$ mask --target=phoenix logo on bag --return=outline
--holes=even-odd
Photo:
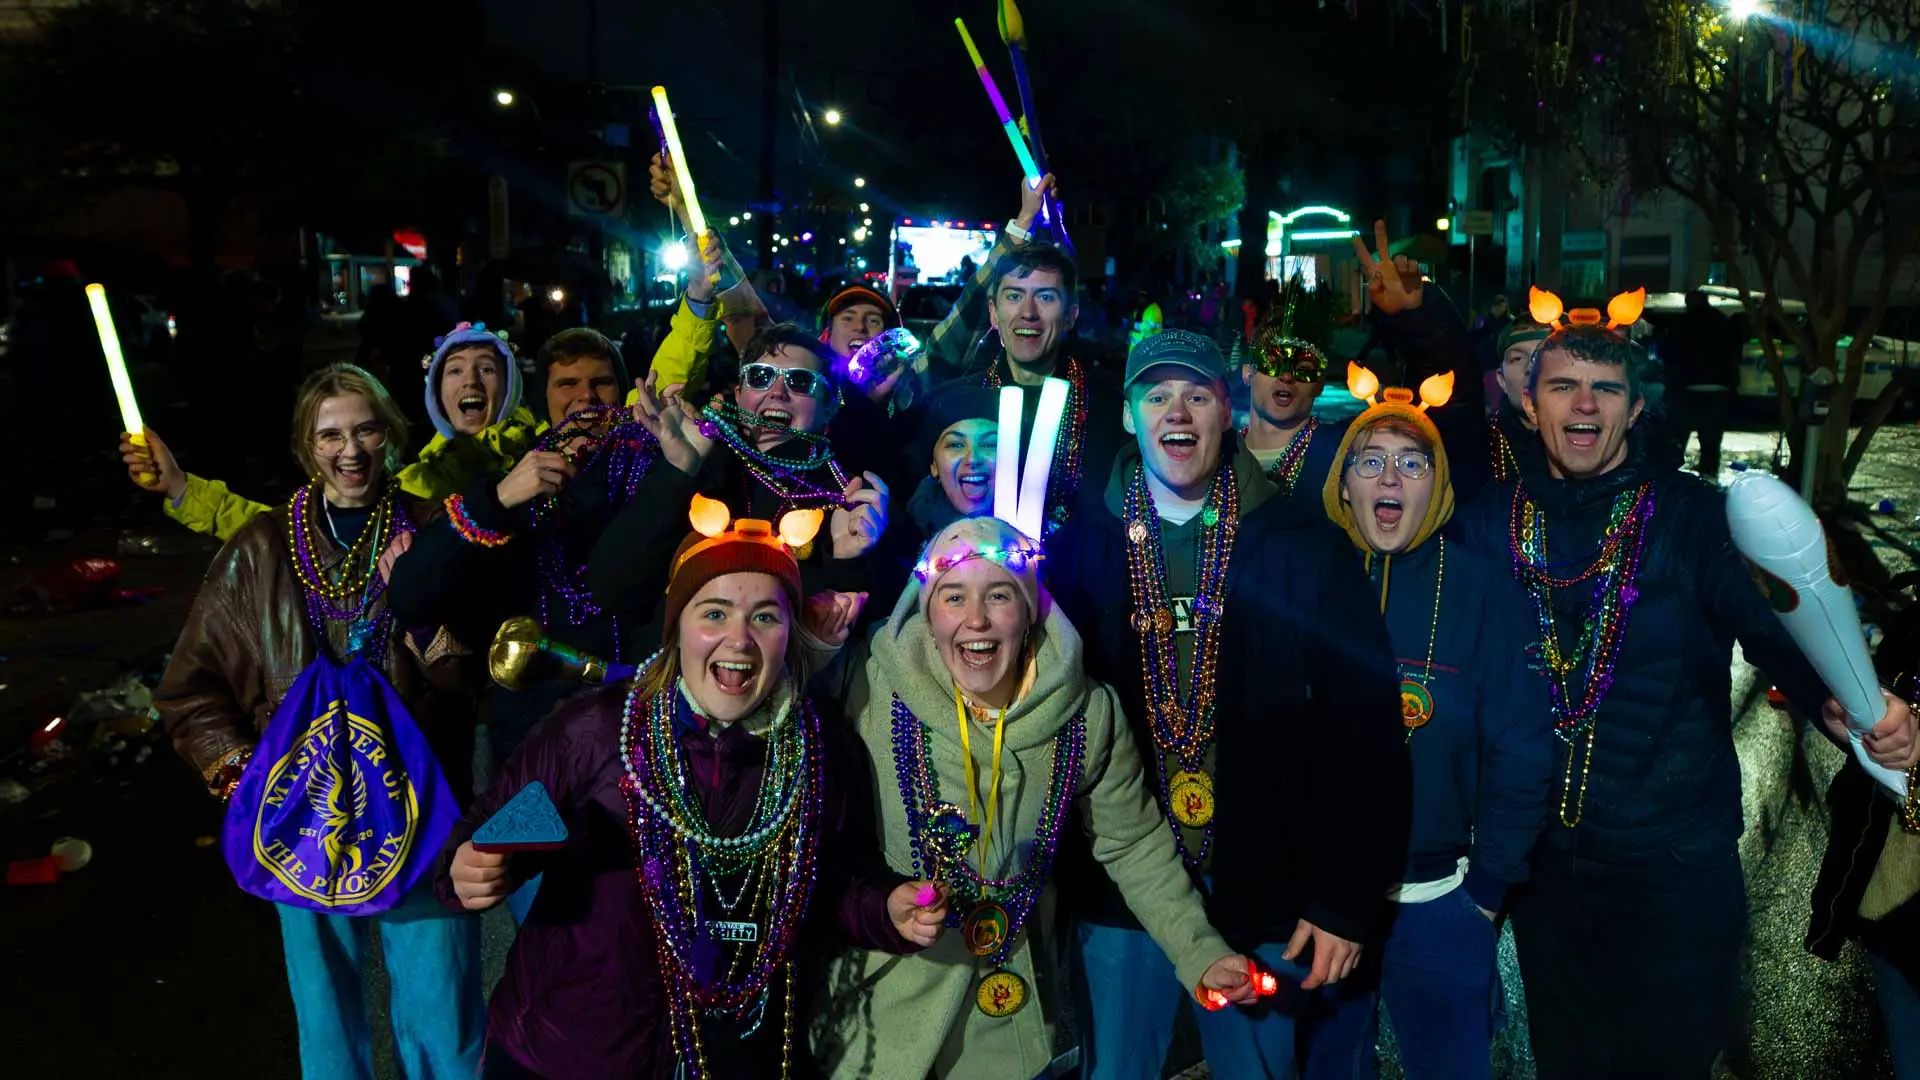
[[[253,831],[254,855],[287,889],[320,906],[335,907],[362,904],[386,888],[408,860],[420,820],[418,795],[411,780],[393,757],[379,725],[348,710],[345,701],[333,700],[312,720],[300,740],[275,762],[269,773]],[[288,814],[287,809],[305,802],[311,814]]]

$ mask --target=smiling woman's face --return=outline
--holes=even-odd
[[[966,516],[975,516],[991,509],[994,492],[995,465],[997,454],[997,422],[989,420],[967,419],[947,427],[935,446],[929,473],[938,481],[952,508]]]
[[[680,671],[689,692],[705,717],[724,722],[735,722],[755,712],[783,678],[793,614],[780,581],[768,573],[740,572],[719,576],[706,583],[683,608],[678,625]]]
[[[926,614],[937,649],[955,684],[977,704],[1002,709],[1010,704],[1021,670],[1022,653],[1031,617],[1025,597],[1006,569],[992,560],[982,558],[965,561],[937,579]]]

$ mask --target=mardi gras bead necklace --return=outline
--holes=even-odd
[[[1064,423],[1056,444],[1048,482],[1045,532],[1049,535],[1063,525],[1071,513],[1081,480],[1084,460],[1084,437],[1087,419],[1087,399],[1084,370],[1077,358],[1068,356],[1065,366],[1065,376],[1070,388]],[[1002,385],[999,363],[994,363],[982,382],[987,389],[998,391]]]
[[[1318,426],[1317,417],[1309,416],[1289,442],[1281,459],[1265,474],[1267,479],[1277,485],[1283,494],[1291,494],[1304,463],[1304,459]]]
[[[1511,441],[1496,415],[1489,419],[1489,442],[1494,482],[1502,483],[1517,479],[1519,474],[1517,460]]]
[[[1435,707],[1431,692],[1434,652],[1444,584],[1445,556],[1445,538],[1438,538],[1436,581],[1430,621],[1429,634],[1423,672],[1419,679],[1403,677],[1401,684],[1402,719],[1409,741],[1414,731],[1426,725],[1434,717]],[[1389,561],[1384,568],[1381,589],[1381,610],[1383,617],[1387,612]]]
[[[1630,612],[1639,597],[1637,580],[1645,555],[1655,503],[1654,485],[1650,482],[1615,496],[1606,533],[1591,565],[1577,577],[1560,579],[1549,572],[1545,517],[1521,486],[1515,490],[1509,540],[1516,575],[1531,597],[1540,629],[1539,647],[1546,667],[1555,732],[1569,747],[1559,807],[1562,826],[1574,828],[1581,819],[1590,772],[1598,711],[1611,687]],[[1594,580],[1580,635],[1571,654],[1561,648],[1552,589],[1570,587]],[[1568,681],[1579,668],[1583,690],[1576,705]],[[1582,759],[1577,793],[1572,783],[1576,756]]]
[[[700,429],[704,435],[730,447],[756,482],[780,499],[780,512],[821,507],[840,507],[848,481],[826,435],[775,425],[716,398],[701,411]],[[762,451],[743,433],[750,428],[785,431],[788,441],[797,441],[808,448],[804,457],[789,457]]]
[[[1060,836],[1077,792],[1086,743],[1084,712],[1076,714],[1055,738],[1053,760],[1044,807],[1029,856],[1016,875],[1003,879],[991,878],[968,857],[975,848],[975,829],[958,806],[940,800],[939,778],[932,764],[931,730],[914,715],[896,693],[893,697],[891,739],[897,780],[907,820],[914,870],[917,876],[945,881],[954,893],[946,925],[962,931],[964,943],[974,956],[986,959],[990,969],[976,987],[975,1004],[983,1014],[999,1019],[1021,1010],[1030,995],[1024,979],[1005,968],[1017,938],[1050,879]]]
[[[1202,510],[1197,594],[1193,602],[1192,623],[1198,635],[1188,693],[1181,693],[1175,637],[1176,622],[1169,595],[1159,516],[1147,484],[1144,464],[1135,463],[1125,502],[1133,627],[1139,639],[1149,726],[1160,753],[1155,755],[1162,787],[1162,802],[1182,858],[1191,869],[1203,866],[1211,847],[1214,802],[1212,779],[1203,766],[1213,735],[1217,663],[1229,568],[1239,517],[1239,498],[1231,464],[1218,470]],[[1182,827],[1205,830],[1198,852],[1188,849]],[[1180,770],[1168,778],[1166,760],[1174,756]]]
[[[720,837],[706,823],[689,788],[685,760],[674,731],[674,716],[683,690],[677,685],[646,699],[637,682],[627,698],[621,732],[622,787],[637,859],[636,873],[649,904],[660,971],[666,983],[672,1043],[687,1078],[709,1077],[701,1028],[701,1015],[727,1016],[746,1027],[743,1038],[758,1030],[777,975],[786,967],[782,1076],[790,1075],[793,1008],[793,951],[817,873],[823,778],[817,716],[803,698],[782,709],[767,732],[768,754],[752,818],[740,836]],[[712,920],[703,915],[708,894],[719,900],[716,879],[749,871],[758,874],[746,920]],[[735,904],[749,891],[744,882]]]
[[[287,540],[308,621],[321,642],[327,639],[328,623],[343,622],[348,625],[348,654],[363,656],[378,663],[383,661],[392,627],[391,609],[378,603],[387,587],[378,570],[378,562],[396,534],[414,532],[413,524],[397,503],[398,485],[389,479],[355,542],[343,552],[334,568],[327,567],[317,552],[320,530],[314,509],[316,503],[324,509],[324,495],[318,479],[297,491],[289,502]]]
[[[596,425],[596,421],[612,421],[629,414],[622,408],[598,405],[571,416],[567,426],[548,431],[534,449],[559,452],[581,465],[574,484],[590,473],[598,474],[607,496],[604,511],[607,521],[634,498],[640,483],[659,456],[657,440],[640,424],[630,420],[605,429]],[[540,586],[540,622],[547,627],[578,627],[604,614],[587,587],[585,562],[569,553],[569,539],[577,539],[566,522],[564,492],[537,497],[529,506],[528,515],[536,542],[536,567]],[[623,658],[620,619],[611,619],[615,662]],[[573,423],[585,416],[586,424]]]

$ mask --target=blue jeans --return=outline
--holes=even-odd
[[[1390,935],[1341,994],[1337,1011],[1312,1029],[1314,1053],[1350,1063],[1343,1074],[1357,1080],[1378,1078],[1379,1009],[1382,999],[1391,1018],[1399,1055],[1408,1080],[1485,1080],[1490,1077],[1498,933],[1496,925],[1481,912],[1462,887],[1425,903],[1399,905]]]
[[[1283,957],[1285,943],[1261,945],[1256,958],[1280,977],[1281,993],[1256,1005],[1213,1011],[1198,1008],[1190,987],[1181,986],[1170,962],[1146,932],[1081,923],[1078,930],[1084,1080],[1159,1080],[1172,1039],[1173,1025],[1179,1007],[1194,1007],[1204,1050],[1212,1075],[1223,1080],[1294,1080],[1297,1076],[1295,1021],[1310,1008],[1328,1007],[1331,991],[1301,992],[1299,985],[1309,971]],[[1320,1074],[1310,1062],[1308,1077]]]
[[[278,904],[290,989],[297,1017],[302,1075],[309,1080],[373,1080],[370,1028],[363,990],[363,956],[372,922],[379,922],[381,950],[390,985],[390,1007],[397,1063],[406,1080],[468,1079],[477,1074],[485,1022],[481,985],[479,922],[473,917],[448,915],[437,906],[430,889],[422,886],[391,912],[368,918],[324,914],[305,908]]]
[[[1867,954],[1873,972],[1876,995],[1882,1012],[1896,1080],[1920,1080],[1920,989],[1888,960],[1868,949]]]

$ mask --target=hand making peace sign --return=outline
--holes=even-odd
[[[1386,314],[1395,314],[1419,308],[1424,301],[1424,282],[1418,264],[1406,256],[1389,256],[1390,246],[1386,224],[1383,220],[1376,220],[1374,227],[1376,254],[1370,254],[1363,239],[1357,236],[1353,237],[1354,250],[1359,258],[1373,305]]]

